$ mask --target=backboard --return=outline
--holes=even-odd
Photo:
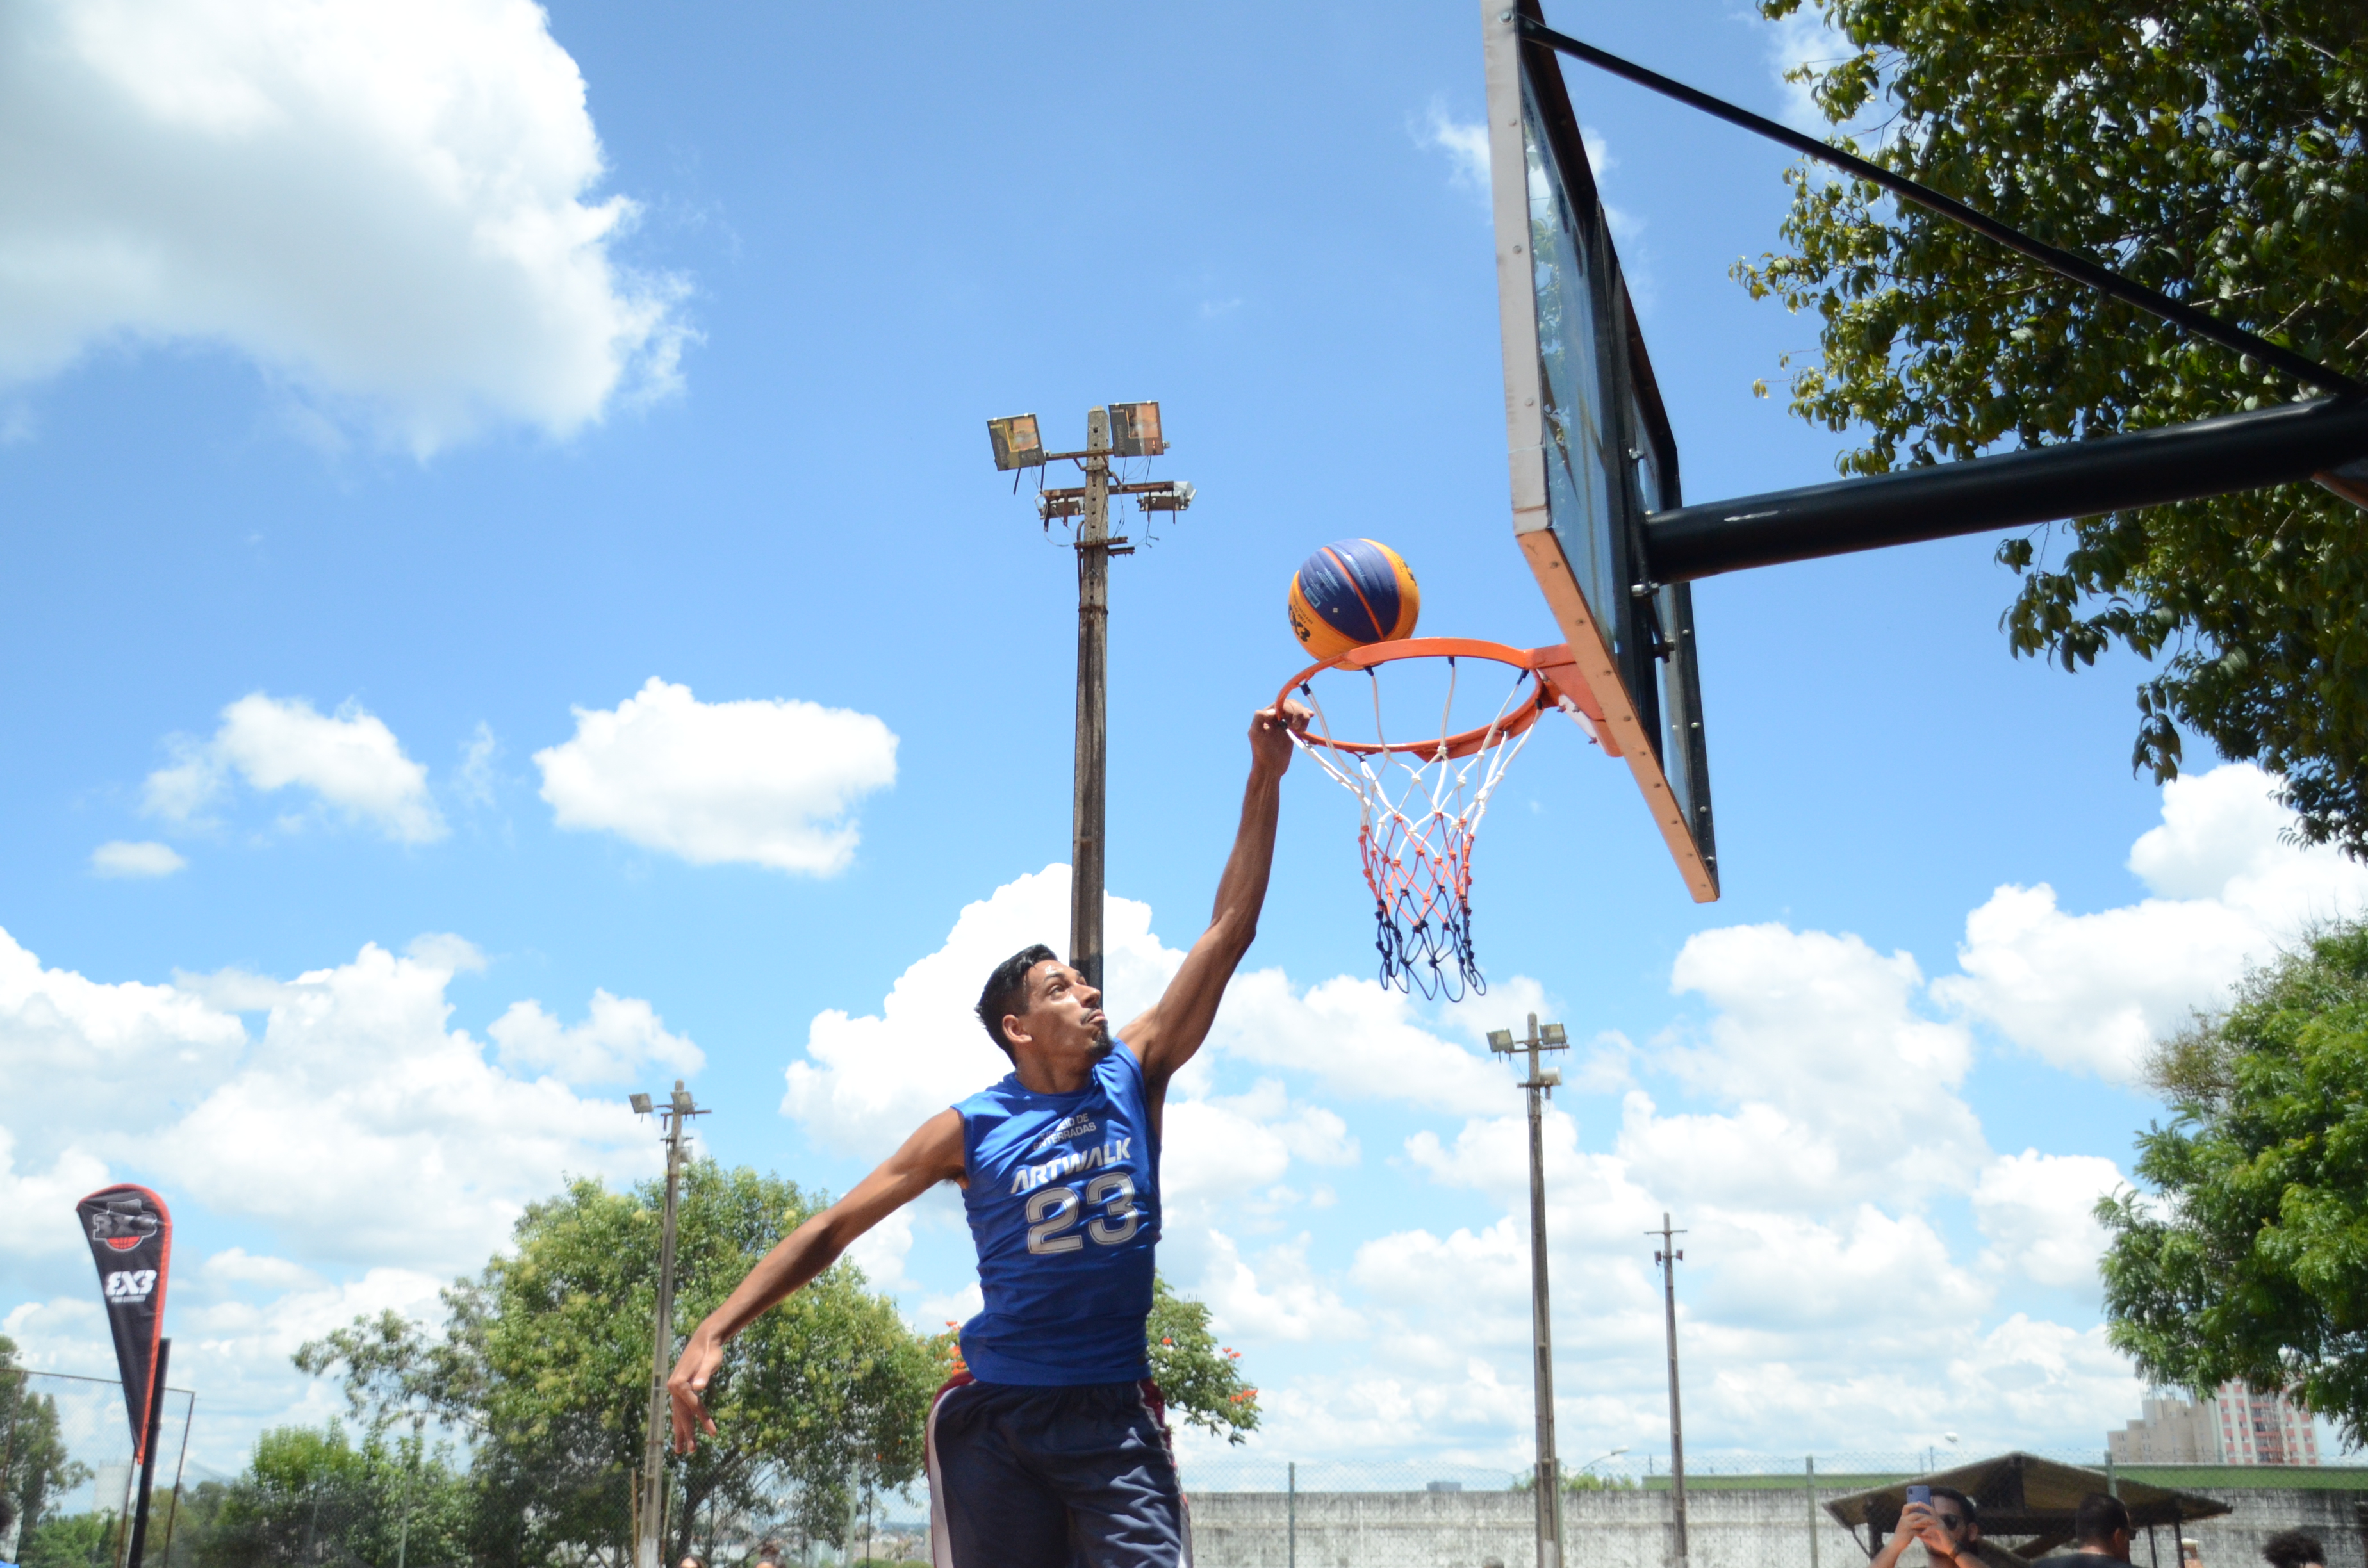
[[[1606,751],[1625,759],[1695,901],[1712,902],[1719,891],[1690,586],[1652,583],[1645,567],[1645,517],[1680,504],[1676,450],[1555,54],[1518,36],[1516,14],[1539,17],[1537,0],[1483,0],[1487,108],[1514,534],[1604,719],[1596,732]]]

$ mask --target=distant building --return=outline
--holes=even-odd
[[[2254,1465],[2317,1465],[2320,1462],[2312,1417],[2282,1393],[2260,1393],[2233,1381],[2202,1403],[2171,1396],[2153,1395],[2142,1401],[2142,1416],[2108,1436],[2108,1450],[2116,1464],[2174,1463],[2215,1463]]]

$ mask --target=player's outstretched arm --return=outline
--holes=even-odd
[[[962,1118],[951,1108],[927,1121],[891,1156],[836,1203],[810,1217],[759,1261],[731,1296],[694,1330],[668,1380],[675,1451],[689,1454],[700,1429],[712,1435],[717,1429],[701,1399],[729,1342],[757,1317],[828,1268],[855,1239],[938,1183],[962,1176],[964,1166]]]
[[[1229,980],[1252,942],[1268,886],[1279,814],[1280,785],[1293,755],[1292,733],[1305,731],[1311,714],[1297,702],[1286,702],[1280,713],[1269,709],[1255,714],[1250,730],[1252,762],[1235,844],[1218,885],[1211,924],[1194,945],[1159,1001],[1120,1035],[1141,1061],[1156,1115],[1168,1079],[1192,1057],[1205,1038]]]

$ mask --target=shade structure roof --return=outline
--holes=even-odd
[[[1832,1517],[1848,1528],[1869,1527],[1874,1542],[1896,1528],[1908,1483],[1950,1487],[1975,1499],[1984,1537],[2031,1537],[2014,1551],[2028,1560],[2072,1540],[2074,1512],[2087,1495],[2112,1491],[2125,1505],[2136,1529],[2229,1514],[2229,1505],[2198,1494],[2175,1490],[2015,1451],[1833,1499],[1825,1506]]]

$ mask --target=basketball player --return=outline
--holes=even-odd
[[[996,1084],[929,1119],[869,1176],[781,1242],[692,1334],[668,1381],[677,1452],[689,1452],[699,1430],[716,1430],[700,1398],[737,1332],[828,1267],[858,1236],[939,1182],[959,1181],[978,1254],[985,1309],[962,1329],[961,1350],[969,1369],[939,1392],[928,1420],[935,1555],[948,1568],[1174,1568],[1188,1561],[1180,1491],[1144,1344],[1159,1228],[1159,1140],[1166,1087],[1202,1043],[1229,979],[1251,943],[1269,879],[1281,780],[1309,714],[1295,703],[1257,714],[1250,731],[1252,763],[1235,842],[1218,885],[1212,919],[1156,1004],[1111,1039],[1097,989],[1040,945],[1008,958],[988,977],[977,1014],[1015,1070]]]

